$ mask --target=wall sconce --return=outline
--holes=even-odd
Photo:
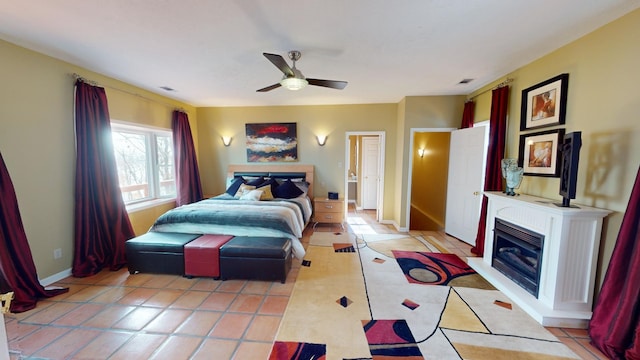
[[[425,149],[423,148],[419,148],[418,150],[418,154],[421,158],[423,157],[425,153]]]
[[[317,141],[320,146],[324,146],[326,142],[327,138],[327,136],[325,135],[316,135]]]
[[[227,147],[231,144],[232,138],[233,137],[227,136],[222,136],[222,140],[225,147]]]

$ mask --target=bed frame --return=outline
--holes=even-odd
[[[227,177],[232,177],[237,173],[279,173],[283,174],[300,173],[305,173],[305,179],[309,184],[309,189],[308,194],[309,198],[313,199],[314,165],[285,165],[281,164],[265,165],[233,164],[235,165],[228,165],[227,172]]]

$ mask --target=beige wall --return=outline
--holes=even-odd
[[[508,77],[514,79],[510,93],[509,121],[506,152],[509,157],[518,157],[521,90],[562,73],[569,73],[569,81],[566,123],[563,127],[567,132],[582,131],[582,146],[579,166],[577,196],[573,203],[609,209],[615,212],[606,219],[598,267],[598,281],[600,285],[609,261],[640,163],[640,97],[637,85],[640,81],[640,47],[637,42],[640,31],[640,10],[637,10],[560,49],[497,80],[496,84]],[[525,177],[518,192],[559,200],[559,178]],[[488,119],[490,112],[490,91],[477,97],[475,121]]]
[[[362,175],[362,151],[358,149],[362,148],[362,135],[350,135],[349,138],[350,145],[349,154],[350,162],[349,169],[356,175],[357,179],[356,185],[350,185],[355,189],[355,193],[349,193],[349,200],[355,200],[355,205],[358,206],[362,204],[362,193],[361,189]]]
[[[218,194],[224,191],[225,168],[228,164],[247,163],[245,150],[245,124],[267,122],[297,122],[299,163],[315,165],[316,173],[314,196],[322,196],[331,190],[344,194],[345,173],[346,131],[384,131],[386,140],[383,220],[399,227],[408,227],[408,213],[406,215],[408,172],[405,165],[408,161],[409,133],[411,127],[458,127],[461,117],[464,96],[437,96],[433,97],[408,97],[399,104],[385,104],[314,106],[198,108],[201,171],[204,192],[208,194]],[[315,134],[328,133],[327,145],[321,147],[316,143]],[[230,147],[223,147],[220,136],[230,136],[234,138]]]
[[[350,156],[349,163],[349,173],[352,173],[354,175],[359,176],[359,171],[360,163],[356,158],[359,153],[357,149],[359,148],[358,143],[358,136],[352,135],[349,138],[350,149],[349,152]]]
[[[395,155],[395,124],[396,104],[369,104],[365,105],[309,106],[245,107],[211,108],[198,108],[201,177],[204,192],[208,194],[219,194],[224,191],[226,168],[229,164],[247,164],[245,144],[245,123],[293,122],[297,123],[298,152],[299,164],[310,164],[315,165],[314,196],[326,196],[328,191],[336,191],[344,195],[345,167],[349,167],[346,157],[346,131],[382,131],[386,132],[385,203],[391,205],[393,196],[395,165],[391,160]],[[316,134],[329,134],[325,146],[319,146],[315,138]],[[229,147],[224,147],[220,139],[223,135],[233,136],[233,141]],[[388,220],[393,218],[392,207],[385,206],[383,217]]]
[[[461,121],[465,98],[464,96],[413,96],[405,98],[401,104],[402,110],[399,114],[398,124],[399,130],[398,136],[399,140],[398,153],[396,157],[397,164],[403,164],[396,175],[396,184],[402,184],[395,189],[395,203],[396,219],[402,228],[408,229],[409,215],[407,211],[408,197],[408,179],[410,156],[410,137],[412,128],[458,128]]]
[[[0,41],[0,112],[0,149],[14,185],[25,230],[39,277],[45,278],[69,269],[72,262],[74,230],[74,203],[75,159],[73,111],[74,78],[70,74],[77,73],[105,87],[112,118],[162,127],[170,129],[171,111],[176,107],[183,108],[190,115],[192,127],[197,130],[195,109],[185,104],[162,97],[109,78],[6,42]],[[53,250],[62,249],[62,259],[53,260]],[[138,233],[147,225],[143,223],[133,225]]]
[[[397,111],[396,137],[397,149],[396,149],[394,161],[395,164],[403,164],[407,163],[405,153],[406,153],[405,146],[409,147],[409,142],[405,137],[406,125],[405,127],[406,119],[407,98],[405,97],[400,101]],[[406,203],[402,201],[403,197],[406,197],[406,192],[403,192],[403,188],[401,184],[405,183],[406,177],[403,176],[404,172],[399,169],[395,173],[394,182],[399,185],[395,187],[392,194],[393,202],[393,206],[392,210],[396,220],[396,227],[408,227],[407,218],[403,219],[401,215],[406,207]]]

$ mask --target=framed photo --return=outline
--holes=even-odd
[[[565,73],[530,87],[522,90],[521,121],[520,131],[522,131],[563,124],[565,123],[568,82],[569,74]]]
[[[518,165],[524,169],[524,175],[535,176],[560,177],[560,165],[559,156],[560,144],[564,136],[565,129],[557,129],[546,131],[520,135],[520,141]]]
[[[296,123],[249,123],[245,125],[246,135],[246,140],[247,162],[289,162],[298,161],[297,146],[297,127]]]

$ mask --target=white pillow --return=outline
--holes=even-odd
[[[234,196],[236,198],[240,198],[244,193],[255,189],[255,186],[253,186],[245,184],[241,184],[236,193]]]
[[[248,190],[250,191],[246,191],[240,196],[240,200],[244,200],[259,201],[263,193],[263,191],[259,190]]]

